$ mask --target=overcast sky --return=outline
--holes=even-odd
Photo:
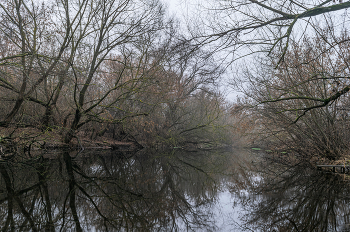
[[[174,12],[176,13],[181,12],[181,8],[182,8],[184,4],[180,2],[184,2],[181,0],[161,0],[169,6],[169,10],[170,12]]]
[[[179,19],[183,19],[187,16],[189,15],[189,9],[194,9],[196,4],[197,0],[187,1],[189,0],[160,0],[165,3],[168,7],[169,14],[175,14]]]

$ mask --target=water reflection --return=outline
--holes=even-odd
[[[126,152],[110,153],[85,152],[78,155],[66,152],[55,155],[46,154],[37,159],[0,162],[1,179],[0,186],[0,223],[2,231],[167,231],[188,230],[213,231],[217,229],[209,206],[214,203],[222,182],[222,172],[229,164],[222,152],[212,153],[202,153],[166,152],[160,153],[142,152],[131,154]]]
[[[236,152],[193,152],[173,151],[158,153],[147,151],[141,151],[135,154],[126,152],[90,152],[78,153],[65,152],[54,154],[44,154],[38,158],[9,160],[0,162],[0,231],[282,231],[349,231],[350,217],[350,193],[349,177],[317,171],[307,164],[290,165],[286,163],[266,162],[263,154]]]
[[[253,167],[260,170],[254,174],[251,169],[244,171],[244,175],[241,175],[233,181],[231,190],[245,207],[246,212],[243,217],[245,221],[244,227],[252,231],[341,231],[350,231],[350,208],[349,204],[350,200],[350,188],[348,177],[341,175],[337,175],[330,173],[326,173],[315,170],[312,166],[306,163],[291,165],[283,164],[267,161]],[[246,193],[239,192],[237,186],[241,184]],[[249,183],[244,185],[240,183]]]

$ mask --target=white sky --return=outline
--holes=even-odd
[[[165,3],[166,3],[167,6],[168,4],[170,12],[172,12],[176,13],[176,11],[180,11],[181,13],[181,8],[182,8],[184,4],[180,2],[184,2],[181,0],[161,0]]]
[[[189,12],[190,9],[194,10],[196,3],[196,1],[192,0],[193,1],[183,0],[160,0],[163,2],[168,6],[168,11],[170,15],[176,15],[177,18],[183,20],[189,15],[190,15]]]

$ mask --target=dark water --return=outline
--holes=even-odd
[[[0,231],[349,231],[350,226],[350,186],[347,176],[319,172],[306,164],[298,165],[278,164],[267,161],[262,154],[246,151],[236,151],[186,152],[178,150],[163,152],[141,151],[136,153],[124,152],[98,151],[42,153],[40,157],[29,159],[18,156],[13,159],[0,162],[1,179],[0,186]]]

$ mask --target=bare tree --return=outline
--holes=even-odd
[[[75,46],[79,48],[76,52],[75,58],[72,62],[72,70],[74,77],[73,97],[74,101],[74,108],[73,118],[64,140],[67,144],[74,136],[74,132],[85,123],[89,121],[88,119],[81,123],[82,118],[88,114],[99,114],[91,111],[99,108],[107,97],[118,88],[120,78],[117,78],[125,71],[134,76],[132,79],[136,83],[139,78],[146,73],[143,69],[148,62],[147,44],[143,45],[145,49],[141,49],[141,53],[133,54],[136,50],[132,48],[141,40],[142,42],[142,36],[152,33],[157,33],[163,26],[163,13],[162,7],[158,1],[145,2],[139,1],[124,1],[120,2],[112,1],[101,1],[91,8],[87,8],[85,13],[87,16],[84,23],[84,28],[76,35],[83,35],[76,42]],[[125,59],[121,62],[126,62],[123,69],[115,75],[115,83],[113,87],[106,90],[96,99],[88,99],[89,90],[94,88],[92,84],[96,84],[100,74],[104,72],[103,65],[106,60],[109,60],[112,53],[117,54],[124,54]],[[139,57],[136,63],[129,61],[135,57]]]
[[[278,51],[279,60],[278,64],[283,60],[293,35],[306,33],[307,29],[312,29],[321,18],[332,12],[340,12],[350,7],[350,3],[339,1],[339,3],[330,0],[305,1],[269,1],[247,0],[226,0],[213,2],[211,1],[206,2],[200,7],[199,16],[195,24],[190,24],[193,38],[201,45],[209,44],[214,45],[215,50],[227,50],[235,53],[234,59],[244,56],[250,53]],[[207,17],[202,17],[205,13]]]
[[[4,110],[8,113],[1,123],[2,126],[8,126],[18,113],[23,103],[28,100],[44,105],[47,104],[38,99],[34,96],[37,89],[49,76],[61,61],[64,54],[71,40],[72,23],[68,22],[61,27],[58,31],[57,22],[53,22],[52,6],[21,0],[15,0],[11,1],[0,1],[1,27],[0,33],[3,40],[2,45],[0,86],[6,91],[11,94],[4,97],[6,101],[14,101],[10,111]],[[78,15],[74,17],[77,19]]]
[[[286,60],[275,69],[276,61],[269,59],[259,66],[254,73],[251,68],[246,71],[246,77],[250,80],[249,88],[246,93],[257,103],[256,112],[262,117],[260,123],[264,129],[265,135],[269,136],[269,141],[280,147],[285,146],[307,156],[319,156],[331,159],[337,159],[348,152],[347,142],[350,137],[349,131],[348,116],[349,105],[347,89],[349,85],[349,65],[347,60],[342,58],[348,51],[349,43],[342,43],[330,49],[322,38],[305,39],[302,44],[291,44],[292,51],[286,53]]]
[[[72,115],[74,120],[65,120],[70,123],[66,136],[65,141],[70,141],[76,130],[90,120],[92,115],[99,115],[102,111],[103,105],[112,106],[111,102],[105,103],[109,95],[124,86],[126,90],[125,76],[129,75],[129,93],[133,89],[131,85],[140,82],[142,76],[146,76],[146,68],[150,69],[150,58],[148,52],[161,36],[158,32],[164,27],[164,9],[158,0],[144,2],[135,0],[93,2],[88,0],[81,1],[69,0],[36,3],[24,0],[0,1],[1,26],[0,35],[3,40],[1,46],[1,62],[0,87],[3,91],[1,97],[5,103],[2,107],[3,111],[1,126],[8,126],[17,116],[19,120],[26,104],[30,102],[33,110],[37,104],[42,108],[34,113],[44,116],[38,119],[46,128],[52,124],[54,108],[63,116],[67,112],[66,118]],[[112,70],[107,70],[107,62],[115,62],[123,65],[114,76],[115,81],[114,86],[107,86],[102,83],[102,76]],[[122,57],[115,60],[112,57]],[[61,109],[56,106],[61,103]]]

